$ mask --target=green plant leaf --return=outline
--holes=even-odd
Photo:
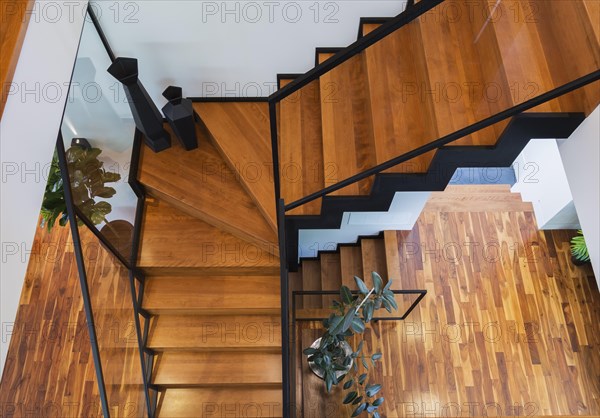
[[[308,355],[313,355],[319,352],[317,351],[319,350],[310,347],[303,350],[303,354]]]
[[[366,324],[372,320],[375,306],[373,302],[369,301],[364,304],[363,309],[363,318]]]
[[[354,332],[359,333],[363,333],[365,329],[365,325],[362,319],[358,317],[355,317],[352,322],[351,324],[351,328]]]
[[[358,383],[361,385],[363,385],[366,380],[366,379],[368,375],[367,373],[363,373],[365,374],[361,374],[358,379]]]
[[[382,354],[379,352],[376,353],[371,356],[372,359],[376,361],[376,360],[380,360],[382,358]]]
[[[380,418],[380,415],[376,410],[373,414],[372,418]]]
[[[362,365],[368,370],[369,369],[368,364],[365,358],[363,358],[365,357],[361,358]]]
[[[368,397],[372,397],[378,393],[382,388],[383,387],[379,384],[375,384],[371,385],[367,385],[365,389],[365,392]]]
[[[351,416],[351,418],[356,417],[362,413],[367,407],[367,403],[362,403],[357,407]]]
[[[354,276],[354,279],[357,285],[359,290],[363,295],[367,295],[369,292],[369,290],[366,285],[360,277]]]
[[[372,279],[374,284],[375,292],[376,294],[380,295],[382,291],[383,287],[383,281],[381,277],[378,273],[373,271],[371,274],[372,274]]]
[[[356,352],[355,352],[357,355],[361,353],[364,343],[364,340],[361,340],[358,345]]]
[[[350,388],[354,384],[354,380],[352,379],[349,380],[344,383],[343,389],[344,388],[346,390]]]
[[[326,390],[328,393],[330,392],[333,385],[333,374],[326,372],[324,377],[325,379],[326,386]]]
[[[352,303],[353,302],[353,298],[352,294],[350,290],[347,286],[343,285],[340,289],[340,293],[341,299],[343,303],[348,305]]]
[[[352,391],[348,393],[343,400],[343,404],[348,404],[352,402],[357,397],[358,393],[356,391]]]
[[[382,397],[375,399],[372,404],[374,406],[379,406],[384,402],[384,398]]]
[[[356,398],[352,403],[353,405],[357,405],[358,404],[363,400],[363,396],[360,396]]]

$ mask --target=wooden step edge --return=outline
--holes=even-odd
[[[276,315],[280,314],[281,310],[280,308],[241,308],[237,307],[233,308],[219,308],[183,307],[168,307],[168,308],[143,305],[142,308],[147,312],[153,315],[182,314],[180,315],[221,315],[225,316],[232,315]]]
[[[283,418],[283,411],[281,386],[272,389],[258,388],[202,388],[166,389],[160,392],[157,404],[157,410],[155,416],[160,417],[178,418],[207,417],[219,417],[250,416],[258,418]]]
[[[359,26],[357,40],[360,39],[371,31],[365,31],[364,25],[375,25],[379,26],[393,19],[389,17],[361,17],[359,22]]]
[[[277,90],[279,90],[283,87],[288,83],[303,75],[305,75],[301,73],[279,73],[281,74],[277,74]]]
[[[212,214],[199,210],[169,195],[149,186],[144,184],[148,194],[156,199],[161,200],[192,217],[199,219],[215,227],[225,231],[243,240],[254,244],[273,255],[279,257],[279,249],[277,242],[270,242],[250,233],[246,230],[235,227],[228,223],[223,221]]]
[[[268,382],[266,383],[258,382],[226,383],[216,383],[212,382],[208,383],[166,383],[154,381],[152,383],[162,389],[175,389],[212,388],[250,388],[273,389],[277,389],[281,388],[283,382]]]
[[[198,276],[259,276],[268,275],[279,276],[280,272],[280,266],[275,266],[238,267],[223,266],[207,267],[171,267],[167,266],[155,267],[151,267],[139,266],[146,277],[175,276],[183,277]]]
[[[241,351],[257,353],[257,352],[271,354],[281,354],[281,346],[259,345],[238,345],[234,346],[216,345],[198,347],[154,345],[151,341],[148,341],[147,347],[159,353],[168,352],[224,352],[237,352]]]
[[[317,47],[315,51],[315,66],[317,66],[323,62],[331,56],[345,49],[344,47]]]

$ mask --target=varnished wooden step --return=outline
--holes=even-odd
[[[155,358],[153,374],[153,383],[162,387],[170,388],[195,387],[241,387],[250,388],[254,386],[263,386],[275,388],[282,384],[281,370],[281,355],[272,353],[248,352],[179,352],[173,351],[158,354]]]
[[[600,43],[596,35],[599,30],[598,6],[590,6],[593,2],[582,0],[575,0],[567,2],[549,2],[538,0],[530,2],[508,1],[504,7],[509,8],[515,13],[526,18],[515,19],[507,18],[491,20],[485,29],[496,39],[496,44],[489,46],[495,48],[496,66],[500,68],[509,85],[518,88],[511,88],[509,97],[514,105],[599,69],[600,60]],[[582,89],[532,109],[532,111],[551,111],[582,112],[589,114],[600,102],[600,83],[595,83]],[[564,22],[572,22],[569,29],[565,27]],[[487,2],[482,7],[491,7]]]
[[[275,315],[279,313],[280,307],[279,276],[210,276],[188,277],[165,276],[147,277],[143,303],[144,309],[153,314],[194,314],[239,315],[247,314],[264,315]]]
[[[308,260],[303,260],[301,265],[302,283],[302,290],[307,291],[321,291],[321,267],[318,259],[310,259]],[[306,295],[304,296],[299,296],[298,299],[301,299],[304,307],[307,308],[319,308],[323,305],[321,295]]]
[[[208,129],[218,148],[232,170],[236,172],[241,183],[253,199],[273,230],[276,230],[276,213],[274,193],[272,160],[268,104],[264,102],[215,102],[211,103],[194,103],[194,108]]]
[[[275,388],[238,388],[229,387],[227,388],[169,388],[162,392],[158,402],[157,417],[162,418],[187,418],[208,417],[212,416],[217,417],[233,416],[238,417],[248,416],[260,418],[283,418],[283,413],[281,389]]]
[[[433,99],[429,96],[420,94],[422,90],[431,90],[427,72],[427,65],[418,24],[413,22],[391,34],[374,45],[365,50],[366,69],[373,131],[373,138],[377,163],[381,163],[400,155],[437,138],[437,132],[434,114]],[[430,152],[387,171],[417,173],[426,171],[434,154]]]
[[[388,277],[387,272],[386,255],[384,239],[378,238],[366,238],[361,240],[361,249],[363,270],[363,274],[362,278],[368,286],[372,286],[372,279],[371,275],[373,271],[378,272],[385,281]]]
[[[195,271],[213,274],[234,274],[243,272],[264,274],[279,273],[279,258],[253,243],[242,240],[199,219],[191,216],[162,201],[151,202],[147,200],[142,228],[141,245],[138,265],[148,272],[158,269],[163,271],[170,269],[191,269]]]
[[[199,145],[195,150],[187,151],[176,142],[172,147],[160,153],[153,153],[146,147],[142,147],[139,174],[139,179],[150,195],[156,196],[183,211],[208,223],[256,245],[267,251],[277,254],[277,239],[276,234],[237,179],[237,174],[232,171],[211,142],[206,133],[197,126]]]
[[[367,81],[364,56],[359,54],[320,77],[321,113],[323,136],[323,158],[324,164],[327,169],[324,174],[325,187],[331,185],[361,172],[375,165],[375,152],[373,140],[373,126],[371,116],[371,103],[369,99],[369,89]],[[336,191],[331,195],[364,195],[369,194],[373,179],[369,178]],[[321,54],[321,61],[325,60],[331,54]]]
[[[290,203],[307,195],[324,188],[324,177],[331,168],[324,167],[321,119],[321,99],[318,79],[281,101],[279,105],[279,143],[281,194],[286,203]],[[288,213],[293,215],[320,214],[321,200],[317,199]],[[293,80],[280,80],[282,87]]]
[[[335,253],[323,253],[320,255],[321,281],[321,289],[325,291],[336,291],[335,295],[327,295],[323,296],[323,307],[331,307],[334,300],[339,300],[339,290],[342,284],[340,261],[340,256],[339,251]]]
[[[511,86],[501,75],[500,67],[492,68],[495,48],[493,37],[488,36],[487,29],[488,23],[481,14],[458,22],[446,15],[435,22],[431,19],[421,18],[413,25],[420,31],[420,44],[425,56],[426,66],[421,67],[427,77],[427,86],[418,87],[418,96],[431,101],[434,111],[434,118],[438,136],[442,137],[495,114],[509,107]],[[450,145],[494,145],[507,124],[505,121],[458,140]],[[468,13],[470,5],[463,3],[457,5],[459,13]],[[477,10],[484,10],[488,6],[476,1]],[[512,61],[503,63],[505,65],[515,65]],[[500,20],[509,20],[506,16]],[[393,36],[402,36],[399,32]],[[510,36],[517,36],[517,31]]]
[[[463,194],[458,192],[432,192],[429,199],[424,207],[424,211],[453,212],[487,212],[508,211],[529,212],[533,210],[533,205],[529,202],[523,202],[520,193],[491,193],[487,192],[479,193],[467,193]]]
[[[150,328],[147,346],[156,351],[174,350],[223,351],[243,350],[248,351],[281,352],[281,323],[279,315],[188,315],[164,314],[153,317]]]
[[[363,273],[362,262],[362,256],[360,246],[343,246],[343,245],[338,248],[340,248],[340,266],[342,283],[352,289],[354,289],[356,285],[354,280],[354,276],[362,277]]]

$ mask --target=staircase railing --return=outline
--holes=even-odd
[[[102,99],[89,101],[77,96],[75,89],[76,85],[84,85],[78,77],[107,91],[122,88],[111,83],[103,86],[101,76],[115,57],[92,9],[88,5],[88,16],[81,37],[87,36],[86,42],[106,51],[107,57],[94,56],[96,63],[92,61],[85,51],[79,50],[68,95],[72,100],[67,103],[58,135],[56,149],[64,188],[65,204],[72,235],[95,371],[102,414],[106,418],[113,416],[155,416],[159,389],[151,385],[154,352],[146,347],[151,316],[141,306],[146,279],[136,264],[140,240],[145,194],[143,186],[137,181],[137,170],[142,137],[131,120],[130,124],[122,122],[131,113],[122,93],[116,103],[102,103]],[[106,173],[112,173],[113,179],[106,184],[119,183],[113,190],[115,196],[102,193],[110,203],[117,196],[122,207],[119,222],[128,217],[134,228],[123,235],[112,226],[105,213],[102,222],[110,234],[104,228],[99,229],[98,219],[90,215],[89,209],[73,191],[75,187],[73,164],[69,159],[69,143],[76,153],[91,147],[99,149],[111,159],[121,158],[114,165],[103,167]],[[103,275],[86,256],[90,239],[94,239],[109,256],[104,258],[106,265],[102,265],[115,276]],[[97,102],[99,106],[111,106],[113,120],[97,120],[108,117],[94,107]],[[106,141],[99,129],[107,129],[116,136]],[[77,135],[79,143],[64,140]],[[86,413],[92,413],[92,405],[85,405]],[[115,173],[127,181],[114,180]],[[94,179],[103,183],[107,180],[102,173],[102,180]],[[88,237],[88,242],[82,242],[82,236]],[[105,66],[97,71],[94,65]],[[89,142],[81,135],[89,135]],[[80,114],[81,107],[88,112]],[[96,166],[92,160],[91,171]]]
[[[445,0],[423,0],[416,3],[410,1],[405,11],[358,40],[272,94],[268,99],[270,117],[271,139],[274,181],[280,244],[282,324],[282,334],[283,356],[282,360],[284,417],[294,416],[294,404],[290,404],[293,380],[290,376],[290,348],[288,327],[290,323],[290,298],[288,272],[289,263],[295,261],[288,258],[293,256],[287,251],[290,245],[297,245],[297,242],[291,243],[284,240],[297,239],[297,235],[286,233],[294,228],[287,213],[320,198],[326,198],[332,193],[406,162],[432,151],[438,150],[461,139],[506,120],[521,115],[525,112],[600,80],[600,69],[597,69],[550,90],[463,127],[382,163],[376,165],[289,203],[285,203],[281,188],[279,151],[278,106],[283,100],[324,75],[383,39],[441,4]],[[577,114],[576,120],[582,119],[581,114]]]

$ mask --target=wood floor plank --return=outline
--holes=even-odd
[[[226,271],[230,268],[242,269],[246,268],[265,273],[273,273],[279,271],[279,262],[277,257],[253,243],[242,240],[201,220],[191,216],[169,205],[163,201],[152,201],[146,200],[146,204],[141,237],[141,245],[138,265],[148,271],[155,269],[174,268],[189,269],[222,269]]]
[[[273,176],[268,104],[264,102],[214,102],[212,103],[194,103],[194,109],[208,129],[215,143],[232,170],[236,171],[240,182],[249,193],[272,228],[276,231],[276,217]]]
[[[267,251],[277,254],[277,238],[275,233],[239,182],[236,173],[232,171],[203,131],[197,126],[196,132],[198,137],[199,145],[195,150],[187,151],[180,145],[175,142],[171,148],[156,154],[146,147],[142,147],[138,177],[150,195],[164,200],[171,205],[216,227],[254,244]]]

